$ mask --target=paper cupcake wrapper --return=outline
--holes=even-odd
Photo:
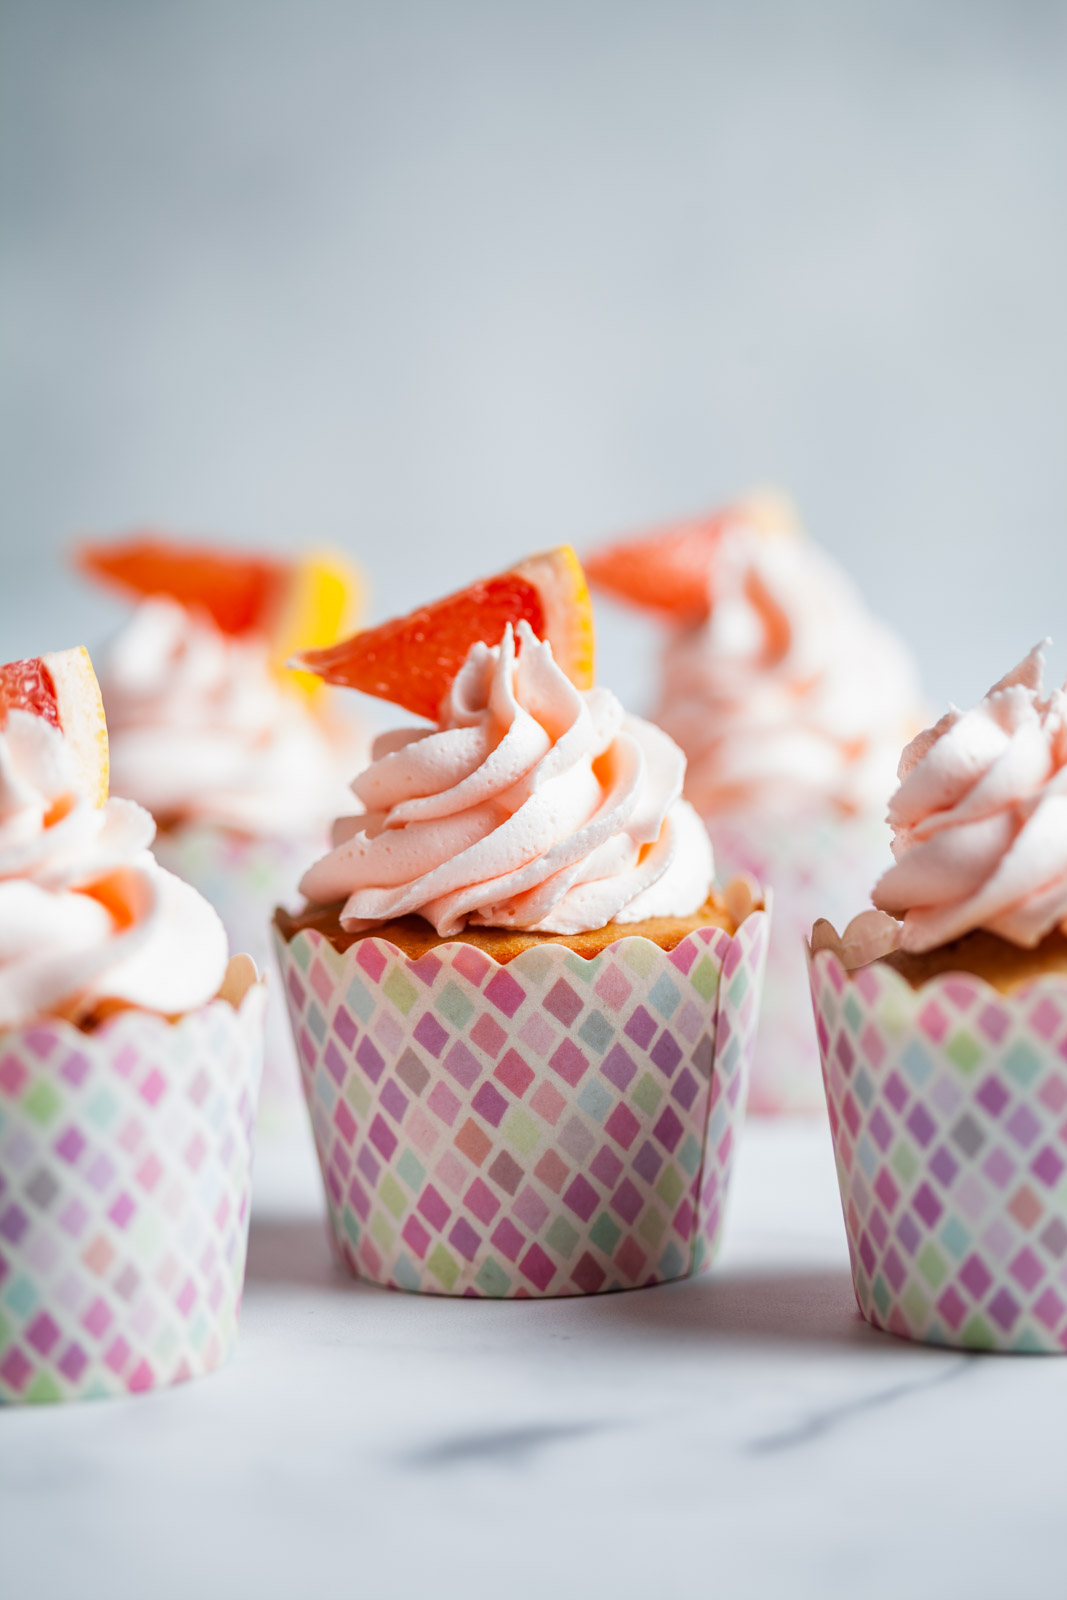
[[[624,939],[590,961],[557,944],[544,944],[502,966],[472,946],[450,943],[415,961],[379,938],[362,939],[341,956],[316,932],[305,931],[279,950],[335,1244],[353,1274],[390,1287],[437,1294],[514,1297],[585,1294],[652,1284],[704,1270],[714,1257],[744,1104],[748,1064],[758,1011],[768,915],[760,911],[747,918],[735,938],[711,927],[690,935],[670,954],[639,936]]]
[[[225,1361],[234,1344],[245,1269],[251,1178],[252,1131],[261,1066],[264,985],[257,984],[237,1011],[218,1000],[172,1025],[148,1013],[123,1012],[89,1035],[56,1018],[0,1032],[0,1402],[51,1401],[140,1392],[206,1373]]]
[[[891,860],[888,828],[882,816],[842,817],[835,811],[785,824],[780,819],[707,816],[705,820],[714,845],[717,875],[724,882],[745,871],[773,891],[774,905],[759,1029],[752,1069],[748,1111],[758,1114],[822,1112],[823,1092],[805,960],[805,946],[815,919],[825,915],[842,927],[857,909],[869,903],[871,888]]]
[[[879,962],[847,975],[833,951],[822,950],[810,962],[811,988],[856,1298],[863,1316],[875,1326],[914,1340],[969,1349],[1062,1353],[1067,1345],[1067,980],[1059,976],[1043,979],[1022,993],[1005,997],[977,977],[944,975],[914,991],[897,973]]]
[[[320,835],[291,838],[257,838],[240,835],[213,825],[190,823],[157,835],[153,851],[161,865],[194,886],[213,904],[225,926],[231,951],[248,951],[263,972],[275,964],[270,928],[275,906],[298,901],[297,886],[305,869],[326,850],[328,841]],[[279,977],[273,972],[267,1000],[263,1078],[259,1102],[258,1138],[280,1139],[304,1118],[300,1077]]]

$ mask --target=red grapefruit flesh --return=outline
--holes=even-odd
[[[770,494],[755,495],[707,516],[670,525],[641,536],[600,547],[584,559],[590,581],[606,593],[645,609],[662,613],[681,623],[699,622],[708,616],[713,592],[715,552],[726,530],[744,525],[768,532],[796,531],[796,518],[785,500]]]
[[[474,643],[499,644],[507,626],[525,620],[537,636],[551,643],[556,661],[580,689],[591,687],[593,680],[593,629],[591,603],[582,569],[571,547],[564,546],[531,558],[511,569],[373,629],[361,632],[328,648],[301,652],[291,663],[330,682],[356,688],[431,720]]]
[[[12,709],[38,716],[62,733],[75,759],[79,787],[96,806],[102,806],[108,798],[109,760],[106,720],[98,683],[87,650],[78,648],[0,665],[0,728]]]
[[[75,558],[83,571],[135,597],[166,595],[187,606],[198,607],[209,613],[223,633],[236,635],[264,628],[265,621],[281,607],[289,570],[284,562],[206,547],[183,545],[149,533],[109,544],[84,544]]]

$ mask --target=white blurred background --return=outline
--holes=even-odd
[[[105,637],[123,613],[63,571],[73,536],[153,523],[279,549],[305,539],[341,541],[370,569],[376,616],[407,608],[550,542],[585,543],[773,481],[791,490],[809,523],[916,648],[934,702],[972,700],[1043,632],[1059,635],[1054,667],[1067,668],[1067,6],[1002,0],[692,3],[291,0],[5,0],[0,9],[0,484],[0,659]],[[601,676],[638,708],[646,701],[654,628],[613,612],[602,622]]]

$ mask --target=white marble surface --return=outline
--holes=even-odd
[[[265,1150],[260,1164],[243,1327],[237,1360],[218,1376],[156,1397],[0,1414],[0,1593],[12,1600],[322,1595],[391,1596],[727,1596],[1032,1596],[1061,1593],[1062,1433],[1067,1417],[1067,1363],[1037,1358],[968,1357],[909,1346],[867,1329],[855,1312],[825,1124],[747,1127],[721,1263],[708,1279],[618,1296],[518,1304],[420,1299],[351,1284],[330,1263],[310,1150]]]

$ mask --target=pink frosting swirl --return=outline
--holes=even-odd
[[[71,758],[62,734],[39,717],[12,710],[0,732],[0,1027],[18,1026],[41,1014],[59,1012],[76,1019],[104,998],[172,1015],[210,1001],[224,980],[227,962],[227,939],[216,913],[193,889],[158,866],[148,849],[156,831],[151,816],[135,803],[114,798],[97,808],[79,790]]]
[[[143,601],[113,644],[100,677],[111,742],[112,791],[145,805],[162,823],[201,822],[253,836],[324,836],[345,795],[345,778],[367,747],[359,729],[312,713],[305,695],[280,683],[269,665],[267,642],[259,638],[233,638],[220,631],[206,615],[196,615],[170,599],[159,597]]]
[[[1043,645],[1039,645],[970,712],[952,708],[934,727],[918,735],[903,752],[899,768],[900,784],[889,805],[895,863],[878,883],[872,897],[877,908],[903,918],[899,945],[908,952],[926,952],[980,927],[1029,949],[1056,927],[1067,928],[1067,696],[1062,689],[1043,694]]]
[[[677,634],[665,648],[663,689],[657,719],[685,750],[690,765],[686,792],[705,815],[747,809],[783,815],[805,806],[830,803],[847,812],[882,808],[891,789],[897,751],[920,721],[917,677],[909,655],[893,633],[868,612],[855,588],[833,561],[792,527],[742,526],[728,528],[718,543],[709,576],[709,616],[706,622]]]
[[[711,846],[697,816],[680,797],[685,767],[683,754],[665,734],[647,722],[627,716],[609,690],[578,691],[554,662],[551,649],[523,623],[497,647],[475,644],[444,702],[437,729],[400,730],[376,740],[373,763],[351,786],[367,811],[335,826],[335,849],[306,873],[300,887],[310,901],[325,904],[344,899],[341,925],[354,932],[403,914],[420,913],[443,937],[460,931],[466,923],[568,934],[652,916],[689,914],[705,903],[712,881]]]

